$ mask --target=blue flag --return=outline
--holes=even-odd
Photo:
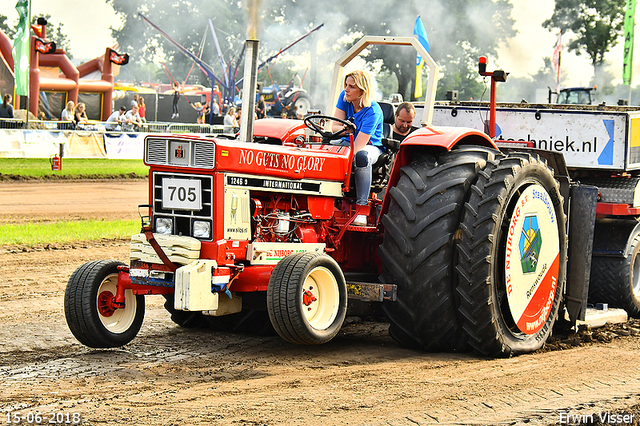
[[[421,20],[420,15],[416,19],[414,27],[414,34],[426,51],[429,52],[430,47],[428,39],[425,28]],[[422,96],[422,69],[424,65],[424,60],[418,52],[416,59],[416,80],[414,96],[417,100]]]

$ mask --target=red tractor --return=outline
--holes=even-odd
[[[254,132],[246,139],[176,135],[149,135],[145,141],[144,161],[149,167],[149,204],[144,206],[142,233],[132,236],[129,265],[112,260],[87,262],[70,276],[65,296],[65,314],[71,331],[80,342],[91,347],[118,347],[134,339],[144,320],[144,295],[163,294],[173,322],[186,327],[208,325],[219,330],[262,333],[273,327],[282,338],[295,344],[322,344],[338,334],[347,313],[384,312],[390,323],[390,334],[400,344],[429,351],[463,351],[472,349],[489,356],[504,356],[536,350],[545,343],[564,301],[567,264],[567,180],[552,170],[538,151],[501,152],[485,133],[465,128],[435,128],[430,125],[439,68],[414,37],[397,38],[365,36],[336,62],[328,111],[332,111],[342,84],[343,66],[370,44],[413,45],[430,68],[422,126],[400,145],[389,143],[381,161],[374,165],[374,183],[369,201],[367,226],[351,226],[356,210],[351,173],[354,150],[330,143],[344,134],[327,131],[331,116],[308,116],[304,121],[269,119],[243,124]],[[573,320],[580,315],[568,308]],[[584,310],[585,295],[577,307]],[[572,287],[584,290],[584,283]]]

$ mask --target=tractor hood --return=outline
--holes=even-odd
[[[217,141],[216,152],[216,170],[260,176],[269,176],[297,180],[306,179],[327,180],[339,182],[344,181],[348,169],[349,155],[349,148],[337,146],[317,146],[317,149],[300,148],[293,146],[279,146],[262,144],[225,141]]]

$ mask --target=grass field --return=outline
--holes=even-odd
[[[83,220],[81,221],[63,221],[52,223],[39,223],[12,225],[0,225],[0,245],[26,245],[30,246],[49,243],[62,243],[74,241],[88,241],[104,239],[127,238],[140,231],[140,220],[119,220],[109,221]]]
[[[62,158],[62,171],[54,171],[51,169],[50,160],[45,158],[0,158],[0,174],[7,175],[17,175],[28,178],[43,178],[55,176],[59,176],[67,178],[108,178],[129,176],[132,177],[146,177],[148,174],[148,167],[140,160],[83,159]]]
[[[109,221],[83,220],[81,221],[64,221],[53,223],[40,223],[13,225],[0,225],[0,245],[32,245],[51,243],[61,243],[73,241],[86,241],[99,240],[105,238],[127,238],[140,231],[140,220],[119,220]],[[56,175],[66,178],[95,178],[136,177],[145,178],[148,174],[148,167],[140,160],[79,159],[63,159],[63,167],[61,171],[52,171],[48,159],[0,158],[0,174],[7,175],[18,175],[24,178],[45,179]]]

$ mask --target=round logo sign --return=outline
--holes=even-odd
[[[520,331],[527,334],[535,334],[542,328],[550,314],[558,287],[559,257],[559,240],[557,219],[552,201],[547,191],[539,184],[528,186],[519,198],[511,216],[506,243],[505,262],[505,280],[508,302],[511,314]]]

